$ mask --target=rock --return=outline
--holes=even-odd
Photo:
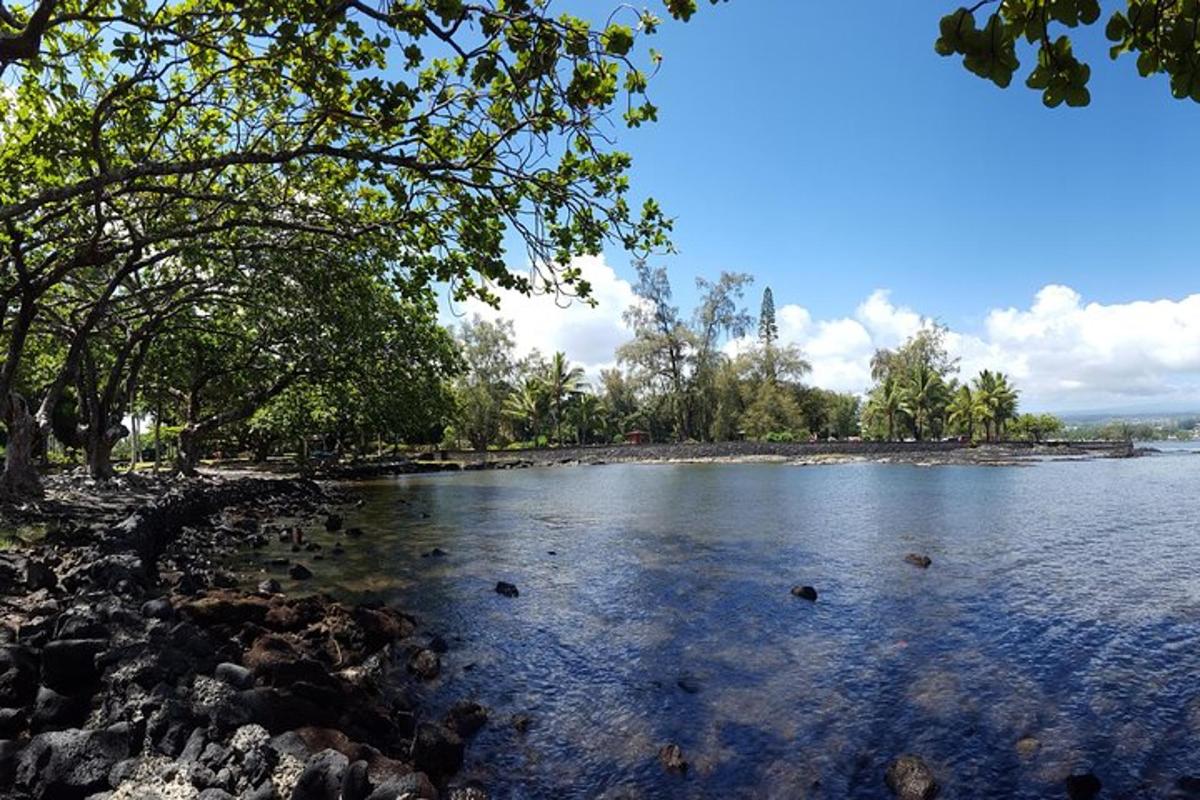
[[[100,676],[96,664],[96,657],[108,643],[103,639],[60,639],[47,644],[42,650],[42,678],[44,683],[52,688],[70,691],[79,689],[80,684],[91,683]]]
[[[24,711],[18,708],[8,708],[6,709],[0,709],[0,740],[9,740],[16,739],[26,727],[26,721]]]
[[[1026,758],[1030,757],[1040,748],[1040,742],[1035,737],[1027,736],[1018,740],[1015,746],[1018,753],[1021,757]]]
[[[169,600],[165,598],[158,598],[145,602],[141,607],[141,612],[144,617],[153,619],[170,620],[174,615],[174,609]]]
[[[407,667],[409,672],[424,680],[431,680],[437,677],[440,672],[440,660],[437,654],[431,650],[421,649],[412,654],[408,662]]]
[[[436,547],[431,550],[421,554],[421,558],[428,558],[432,557],[437,558],[444,557],[449,554],[440,548]]]
[[[1068,776],[1065,781],[1067,794],[1070,800],[1091,800],[1100,793],[1102,786],[1100,779],[1090,772]]]
[[[496,593],[509,598],[515,598],[519,596],[519,590],[514,584],[503,581],[498,581],[495,587],[495,591]]]
[[[437,800],[439,794],[427,775],[420,772],[415,772],[405,776],[387,781],[378,787],[368,796],[367,800]]]
[[[6,645],[0,648],[0,705],[8,707],[19,707],[31,704],[36,694],[39,682],[39,663],[36,653],[30,648],[20,645]]]
[[[473,785],[453,787],[449,790],[448,800],[488,800],[488,794],[481,786]]]
[[[463,740],[453,731],[443,725],[431,723],[420,723],[413,738],[411,758],[415,768],[436,778],[454,774],[462,765],[464,750]]]
[[[288,573],[290,577],[296,580],[305,580],[310,579],[313,575],[312,571],[302,564],[296,563],[289,568]]]
[[[682,773],[686,771],[688,766],[681,749],[677,744],[669,743],[660,748],[658,754],[658,758],[660,762],[667,771],[677,773]]]
[[[445,638],[438,634],[434,634],[429,637],[427,648],[438,654],[443,654],[447,652],[449,648],[449,646]]]
[[[1182,776],[1176,780],[1172,788],[1167,796],[1167,800],[1200,800],[1200,777],[1188,776]]]
[[[356,527],[352,527],[346,530],[346,535],[353,538],[361,537],[365,532],[362,528]]]
[[[343,522],[343,520],[341,516],[337,514],[329,514],[326,518],[324,525],[326,530],[330,532],[336,531],[341,529]]]
[[[931,558],[926,555],[914,553],[910,553],[906,555],[904,560],[908,563],[923,569],[929,567],[932,562]]]
[[[516,731],[519,733],[524,733],[528,731],[532,724],[532,720],[528,715],[522,714],[515,714],[511,719],[511,723]]]
[[[806,585],[797,585],[792,587],[791,591],[791,595],[795,597],[815,602],[818,596],[814,587]]]
[[[49,564],[41,560],[33,559],[27,559],[25,567],[25,585],[28,590],[35,591],[42,589],[53,589],[57,586],[58,580],[56,574]]]
[[[218,788],[208,788],[199,793],[196,800],[237,800],[234,796],[223,790]]]
[[[462,700],[455,703],[446,714],[445,725],[462,737],[469,737],[473,735],[485,725],[488,719],[488,712],[486,708],[478,703],[467,700]]]
[[[931,800],[938,795],[939,788],[931,770],[920,757],[912,754],[904,754],[892,761],[889,765],[885,774],[885,783],[899,800]]]
[[[243,666],[227,662],[223,662],[217,665],[214,672],[214,677],[223,682],[238,689],[249,689],[255,685],[254,675],[250,670]]]
[[[680,689],[689,694],[696,694],[700,692],[702,687],[698,679],[690,675],[683,675],[675,683]]]
[[[309,542],[303,546],[306,552],[317,552],[322,550],[322,546],[316,542]]]
[[[327,749],[315,755],[309,760],[299,778],[291,795],[292,800],[339,800],[344,774],[349,764],[347,757],[335,750]]]
[[[34,710],[30,722],[30,728],[35,733],[76,727],[82,724],[88,715],[89,702],[87,697],[72,697],[61,694],[47,687],[41,687],[37,693]]]
[[[270,579],[265,579],[258,584],[257,589],[260,593],[267,594],[277,594],[282,593],[282,587],[278,580],[272,578]]]
[[[78,729],[44,733],[35,736],[19,756],[15,780],[39,800],[71,800],[84,797],[109,788],[108,774],[114,765],[129,756],[128,731],[115,727],[106,730],[88,731]]]
[[[343,775],[341,790],[342,800],[366,800],[371,793],[372,787],[368,775],[368,762],[360,760],[349,764]]]

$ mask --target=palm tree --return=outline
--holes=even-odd
[[[560,446],[562,442],[561,435],[562,409],[564,401],[572,395],[581,392],[586,387],[583,368],[575,366],[571,366],[563,352],[556,352],[549,365],[544,381],[552,404],[555,438]]]
[[[893,377],[887,375],[874,391],[868,403],[867,413],[877,419],[881,418],[886,422],[887,434],[887,440],[891,441],[895,439],[896,423],[898,416],[905,412],[905,397],[903,389]]]
[[[999,372],[993,372],[985,369],[975,378],[976,396],[985,426],[985,435],[988,441],[998,440],[1003,434],[1007,421],[1016,417],[1018,391],[1009,385],[1007,376]]]
[[[522,427],[525,434],[536,443],[542,431],[542,423],[547,411],[548,397],[545,386],[540,378],[530,377],[525,380],[521,386],[507,397],[504,407],[504,413],[514,424]]]
[[[920,441],[928,430],[930,424],[939,414],[945,399],[945,385],[940,374],[928,364],[921,363],[914,367],[908,377],[908,381],[903,392],[903,408],[912,419],[916,440]]]
[[[592,434],[604,426],[604,416],[608,413],[598,396],[590,393],[579,393],[568,408],[568,415],[576,431],[578,444],[589,445]]]
[[[963,384],[958,387],[946,408],[948,425],[957,427],[960,431],[965,428],[969,440],[974,440],[975,423],[979,416],[979,402],[968,384]]]

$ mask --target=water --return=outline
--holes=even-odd
[[[1064,776],[1092,769],[1105,783],[1105,797],[1164,797],[1176,778],[1200,770],[1200,513],[1196,509],[1200,456],[1179,452],[1152,457],[997,468],[857,464],[808,468],[780,465],[623,465],[410,477],[360,485],[369,502],[346,521],[369,530],[338,565],[337,593],[396,602],[451,641],[442,678],[422,690],[426,706],[438,712],[460,697],[475,698],[492,709],[492,722],[470,743],[464,777],[481,779],[496,798],[667,797],[881,798],[890,796],[881,779],[888,759],[907,751],[923,755],[951,798],[1064,796]],[[685,777],[665,773],[655,755],[666,742],[678,742],[691,765]],[[821,594],[816,605],[789,596],[794,583],[813,584]],[[931,555],[933,566],[921,571],[902,560],[910,550]],[[513,714],[529,714],[534,725],[523,735],[507,723]],[[517,600],[494,594],[497,579],[520,586]],[[445,558],[419,557],[435,546],[449,552]],[[326,580],[335,564],[326,559],[316,570]],[[1036,749],[1017,748],[1026,736],[1038,740]]]

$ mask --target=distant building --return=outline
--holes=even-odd
[[[626,443],[633,444],[647,444],[651,438],[647,432],[639,430],[627,431],[624,436]]]

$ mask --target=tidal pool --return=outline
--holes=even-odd
[[[347,515],[346,524],[366,529],[341,559],[315,563],[321,587],[351,599],[378,598],[407,609],[450,642],[441,677],[421,690],[432,714],[467,696],[491,708],[491,722],[469,745],[463,779],[480,779],[495,798],[634,797],[885,798],[885,764],[901,752],[919,753],[932,766],[948,798],[1065,796],[1062,780],[1072,772],[1094,771],[1104,782],[1104,797],[1164,797],[1177,777],[1200,772],[1200,454],[1183,450],[1140,459],[1042,463],[1019,467],[921,467],[863,464],[804,468],[784,465],[620,465],[416,476],[356,484],[367,504]],[[683,777],[665,772],[657,760],[658,748],[678,742],[691,766]],[[815,604],[789,595],[797,583],[812,584],[821,595]],[[493,592],[497,579],[517,584],[521,596],[511,600]],[[906,552],[931,555],[927,571],[904,562]],[[525,734],[508,723],[515,713],[533,719]],[[437,546],[445,557],[421,557]]]

